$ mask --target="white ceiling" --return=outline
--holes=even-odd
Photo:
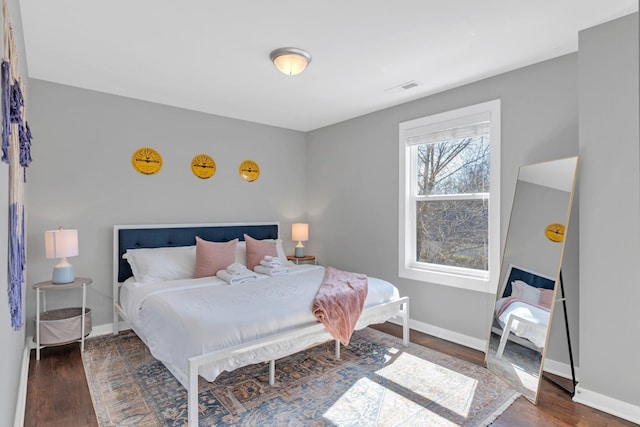
[[[639,10],[637,0],[236,0],[232,1],[201,0],[20,0],[29,77],[234,118],[303,131],[308,131],[578,50],[578,31]],[[269,51],[286,45],[309,50],[313,61],[304,73],[292,77],[279,73],[269,61]],[[410,90],[387,90],[411,81],[420,83]]]

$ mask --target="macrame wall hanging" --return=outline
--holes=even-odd
[[[31,161],[30,149],[31,145],[31,133],[25,118],[24,85],[20,78],[16,45],[10,20],[7,2],[3,0],[2,8],[3,18],[3,53],[1,69],[2,139],[1,149],[2,153],[1,161],[9,164],[9,225],[8,270],[8,293],[12,326],[16,331],[23,327],[23,317],[22,313],[23,305],[22,299],[24,280],[25,258],[24,211],[24,184],[26,180],[26,168]]]

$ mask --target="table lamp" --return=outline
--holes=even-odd
[[[54,266],[52,282],[56,284],[72,283],[75,279],[73,266],[68,262],[66,258],[78,255],[78,237],[77,230],[66,230],[61,227],[57,230],[45,231],[45,249],[47,258],[60,258],[60,262]]]
[[[295,252],[294,256],[297,258],[301,258],[304,257],[304,247],[301,241],[308,241],[308,224],[304,223],[293,223],[292,226],[292,241],[299,241],[295,248]]]

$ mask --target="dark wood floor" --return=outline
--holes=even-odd
[[[40,362],[35,360],[35,351],[32,351],[29,373],[25,422],[26,427],[38,426],[43,427],[51,426],[62,427],[98,426],[86,380],[78,343],[63,346],[42,349]],[[637,425],[572,401],[570,394],[549,380],[543,380],[538,406],[534,406],[523,397],[517,399],[491,426],[497,427],[540,426],[637,426]],[[411,330],[411,341],[444,353],[475,363],[482,365],[484,360],[484,353]],[[386,324],[374,326],[375,328],[397,336],[401,336],[401,329],[398,325]]]
[[[40,426],[63,427],[98,426],[84,371],[79,344],[75,343],[62,346],[45,348],[41,350],[41,357],[39,361],[35,361],[35,349],[31,353],[27,390],[27,398],[24,427]]]

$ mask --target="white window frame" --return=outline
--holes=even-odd
[[[399,130],[399,277],[448,286],[495,294],[499,278],[501,253],[500,224],[500,154],[501,150],[500,121],[500,99],[486,102],[400,123]],[[488,241],[489,270],[485,273],[462,268],[416,262],[416,215],[414,191],[417,171],[412,161],[411,146],[408,141],[410,136],[432,133],[471,123],[479,116],[485,117],[488,113],[490,123],[490,175]]]

